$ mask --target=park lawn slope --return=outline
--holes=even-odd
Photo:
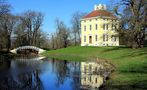
[[[55,50],[47,51],[44,53],[42,54],[48,57],[57,59],[62,60],[66,60],[81,61],[95,59],[97,58],[104,59],[110,62],[116,67],[115,71],[111,76],[111,78],[107,83],[109,89],[112,88],[112,90],[118,87],[124,87],[120,89],[126,90],[124,89],[129,88],[136,90],[139,89],[147,89],[147,47],[139,49],[134,49],[123,47],[82,47],[79,46],[75,47],[71,47]]]

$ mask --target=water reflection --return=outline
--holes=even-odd
[[[6,60],[1,60],[0,71],[1,75],[0,73],[0,88],[6,90],[14,90],[18,89],[19,90],[19,89],[23,90],[38,89],[40,90],[43,89],[43,86],[40,79],[39,75],[41,71],[41,68],[35,68],[37,67],[35,66],[40,67],[41,63],[36,63],[36,61],[32,62],[33,61],[27,61],[29,62],[25,61],[28,59],[24,58],[26,59],[20,58],[18,58],[14,60],[10,60],[4,61]],[[3,67],[3,66],[7,66],[8,67]]]
[[[0,63],[0,88],[6,90],[15,90],[17,87],[17,90],[42,90],[82,90],[89,89],[94,90],[92,89],[97,89],[103,84],[105,80],[104,81],[105,78],[103,73],[99,73],[104,69],[104,66],[102,64],[94,62],[73,62],[63,61],[59,61],[52,59],[52,60],[40,58],[36,57],[37,58],[18,58],[11,60],[6,60],[1,58]]]
[[[98,74],[99,70],[101,70],[103,67],[101,64],[93,62],[82,62],[81,65],[81,87],[84,88],[91,88],[92,90],[95,89],[99,88],[104,82],[103,83],[104,79],[102,76],[103,75]]]

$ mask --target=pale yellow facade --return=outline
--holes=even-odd
[[[102,65],[94,62],[81,62],[81,86],[83,87],[80,87],[84,89],[85,88],[91,88],[91,90],[93,90],[97,89],[104,83],[104,79],[101,75],[96,73],[96,72],[100,70],[100,67],[102,70],[103,66]]]
[[[119,38],[118,34],[116,30],[118,28],[118,24],[119,20],[118,19],[110,18],[112,17],[100,16],[96,16],[98,17],[94,17],[81,19],[81,46],[119,46]]]

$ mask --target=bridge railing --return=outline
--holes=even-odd
[[[23,47],[19,47],[15,50],[19,50],[28,49],[32,49],[38,51],[39,51],[40,48],[33,46],[21,46]]]
[[[42,49],[34,46],[22,46],[20,47],[19,47],[10,51],[13,53],[18,53],[16,52],[20,50],[31,49],[37,51],[39,53],[43,53],[41,52],[46,51]]]

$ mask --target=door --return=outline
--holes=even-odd
[[[92,36],[89,36],[89,42],[91,45],[92,41]]]

